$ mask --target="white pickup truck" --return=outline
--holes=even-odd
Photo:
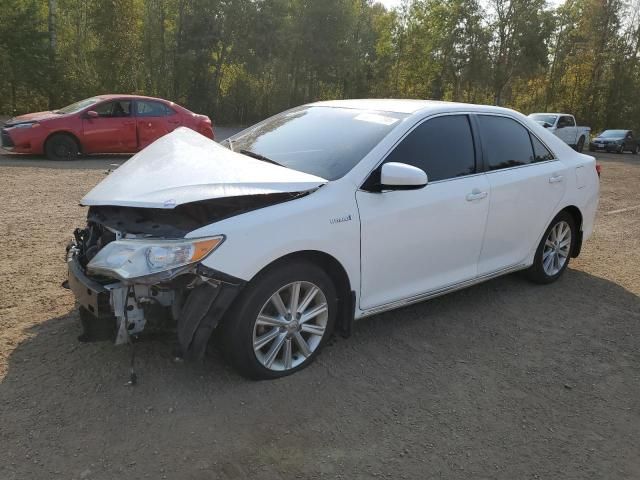
[[[533,113],[528,116],[550,131],[577,151],[582,152],[585,144],[589,142],[590,127],[581,126],[577,126],[574,116],[566,113]]]

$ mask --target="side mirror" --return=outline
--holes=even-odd
[[[89,118],[98,118],[99,116],[99,114],[95,111],[91,110],[86,112],[86,116]]]
[[[407,164],[394,162],[390,162],[382,165],[380,182],[382,189],[397,190],[405,190],[420,189],[427,185],[428,181],[427,174],[421,169]]]

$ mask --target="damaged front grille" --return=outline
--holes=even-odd
[[[229,197],[197,201],[179,205],[171,209],[112,206],[91,206],[88,215],[88,221],[105,226],[117,231],[138,235],[145,235],[164,238],[183,238],[188,233],[199,228],[224,219],[305,196],[309,192],[277,193]]]
[[[93,222],[89,222],[84,229],[76,228],[74,232],[75,247],[77,252],[77,259],[84,270],[93,257],[105,246],[112,241],[116,240],[117,234],[100,225]]]

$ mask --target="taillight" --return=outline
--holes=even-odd
[[[600,178],[601,172],[601,166],[600,164],[596,164],[595,167],[597,173]]]

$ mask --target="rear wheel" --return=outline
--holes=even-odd
[[[580,137],[576,147],[576,151],[581,153],[583,151],[584,147],[585,139],[584,137]]]
[[[640,147],[637,145],[635,145],[632,150],[632,154],[637,155],[640,149]]]
[[[75,139],[69,135],[65,134],[55,134],[46,141],[45,148],[46,156],[51,160],[57,161],[68,160],[73,160],[77,158],[79,153],[79,147]]]
[[[331,334],[337,313],[337,297],[335,288],[329,276],[316,264],[305,262],[296,262],[292,264],[281,265],[261,274],[249,284],[228,315],[222,331],[223,348],[229,361],[242,375],[254,379],[270,379],[289,375],[309,365],[320,351]]]
[[[532,266],[525,272],[528,278],[535,283],[546,284],[551,283],[559,278],[568,266],[573,249],[574,241],[577,238],[575,220],[569,213],[565,211],[557,215],[546,230],[537,249]]]

